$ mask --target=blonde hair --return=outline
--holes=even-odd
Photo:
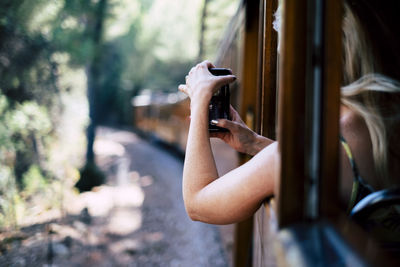
[[[392,183],[389,175],[388,166],[388,154],[389,138],[388,133],[391,129],[390,121],[398,119],[398,114],[390,114],[390,110],[396,109],[396,103],[392,103],[393,107],[388,102],[384,108],[382,105],[383,104],[376,100],[380,98],[378,94],[391,93],[400,93],[400,84],[396,81],[388,77],[378,74],[368,74],[363,76],[358,80],[348,85],[341,88],[341,99],[342,103],[356,112],[363,118],[368,128],[371,140],[376,173],[385,183]],[[389,98],[385,98],[386,102]]]
[[[342,38],[343,51],[342,55],[343,65],[343,84],[349,84],[355,81],[364,75],[375,72],[377,68],[374,58],[372,48],[368,40],[367,36],[358,19],[351,10],[349,6],[345,3],[344,6],[344,12],[342,29],[343,33]]]
[[[341,99],[342,103],[362,116],[368,128],[372,144],[373,157],[375,166],[376,173],[383,183],[391,183],[393,182],[389,174],[389,145],[390,141],[389,134],[393,129],[393,125],[398,125],[399,121],[399,97],[392,97],[393,93],[400,93],[400,82],[379,73],[384,73],[383,65],[384,61],[379,56],[379,51],[374,50],[373,41],[361,24],[359,19],[352,11],[349,6],[345,3],[343,22],[343,83],[348,85],[341,87]]]

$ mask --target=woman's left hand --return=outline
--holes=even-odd
[[[186,77],[186,84],[179,85],[179,90],[188,95],[191,100],[191,106],[196,103],[208,104],[212,96],[216,90],[224,85],[228,84],[234,81],[237,78],[233,75],[215,76],[210,73],[209,68],[214,68],[215,66],[210,62],[206,60],[198,64],[190,70],[189,74]]]
[[[230,105],[230,113],[232,120],[222,119],[217,120],[215,125],[230,130],[227,132],[214,132],[210,133],[210,137],[216,137],[221,139],[230,146],[239,152],[248,154],[253,156],[263,149],[265,147],[274,142],[273,141],[262,136],[257,134],[249,128],[247,126],[240,117],[237,111]]]

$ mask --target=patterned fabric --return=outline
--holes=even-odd
[[[359,174],[359,172],[349,146],[345,139],[341,136],[340,135],[340,140],[347,155],[349,159],[353,174],[353,181],[351,197],[348,206],[347,212],[350,213],[351,210],[358,202],[369,194],[375,191],[374,189],[363,180]]]

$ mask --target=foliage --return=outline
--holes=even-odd
[[[51,147],[57,140],[56,130],[59,125],[63,109],[60,95],[65,92],[58,84],[60,76],[58,64],[54,56],[57,51],[50,33],[47,29],[52,29],[50,15],[44,20],[38,18],[42,16],[41,9],[50,7],[56,10],[60,8],[60,1],[54,1],[50,3],[46,1],[1,1],[0,6],[0,64],[0,158],[0,227],[15,227],[24,215],[28,205],[33,205],[32,199],[37,196],[50,197],[42,194],[55,178],[54,173],[61,166],[53,166],[49,165],[51,154]]]
[[[6,166],[0,166],[0,211],[1,209],[0,216],[0,226],[9,227],[15,227],[17,224],[17,212],[20,201],[19,196],[17,193],[15,182],[11,168]]]
[[[40,168],[36,165],[31,165],[31,166],[27,172],[23,175],[23,183],[24,193],[29,196],[29,195],[33,195],[36,193],[40,193],[40,192],[45,190],[48,184],[45,178],[42,174]]]
[[[236,11],[239,1],[237,0],[213,0],[208,3],[207,9],[207,16],[205,19],[205,40],[204,47],[205,53],[205,58],[213,59],[216,54],[217,47],[221,41],[221,38],[230,18],[233,16]]]
[[[22,103],[16,103],[12,109],[8,104],[7,98],[0,92],[0,159],[2,163],[0,166],[0,226],[16,226],[18,218],[22,217],[23,204],[23,200],[18,192],[21,187],[26,191],[25,195],[28,197],[38,192],[39,188],[44,188],[46,183],[37,164],[42,164],[44,172],[46,157],[42,147],[46,147],[47,140],[52,127],[46,108],[33,101],[26,101]]]
[[[59,187],[67,179],[75,180],[76,170],[83,164],[83,127],[89,122],[85,88],[90,82],[90,70],[94,63],[99,78],[96,82],[96,105],[100,124],[132,124],[131,98],[144,89],[163,91],[175,91],[194,62],[197,55],[199,21],[197,20],[203,0],[188,1],[184,0],[108,0],[108,8],[105,14],[104,37],[96,41],[93,37],[96,30],[98,0],[37,0],[33,1],[13,0],[2,0],[0,4],[0,194],[0,227],[17,225],[20,218],[29,215],[30,207],[39,203],[39,199],[55,199]],[[209,29],[218,24],[211,17],[224,19],[222,15],[213,11],[228,5],[226,0],[212,0],[211,7]],[[81,170],[83,175],[93,176],[98,174],[98,168],[88,165]],[[207,47],[209,56],[213,49]],[[58,201],[46,201],[53,205]]]

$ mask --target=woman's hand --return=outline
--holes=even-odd
[[[242,120],[237,112],[231,105],[230,109],[230,113],[232,120],[220,119],[216,121],[215,125],[221,127],[225,128],[229,130],[229,132],[222,132],[210,133],[210,137],[216,137],[221,139],[237,151],[251,155],[255,155],[256,154],[265,147],[273,142],[273,141],[257,134],[250,129]]]
[[[211,99],[212,95],[221,87],[234,81],[237,78],[233,75],[215,76],[210,73],[209,68],[214,68],[215,66],[210,62],[206,60],[198,64],[190,70],[189,74],[186,77],[186,84],[179,85],[179,90],[188,95],[191,100],[191,105],[192,107],[198,103],[204,104],[208,104]]]

